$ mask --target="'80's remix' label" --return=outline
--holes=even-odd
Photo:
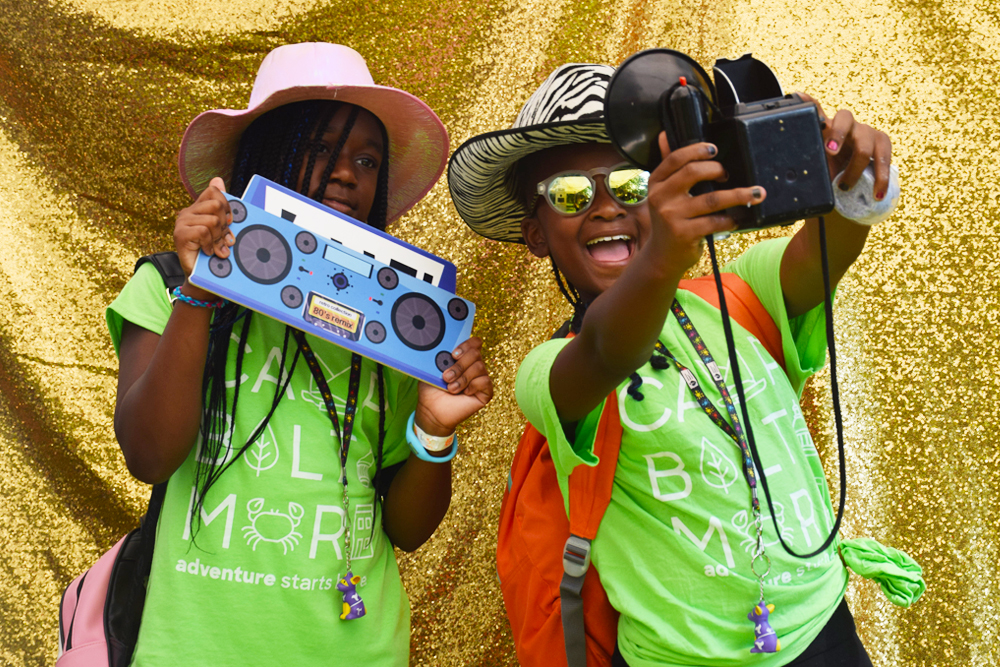
[[[308,322],[344,338],[354,341],[359,340],[364,320],[364,314],[345,305],[327,298],[315,292],[310,292],[303,318]]]

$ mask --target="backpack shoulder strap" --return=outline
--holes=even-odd
[[[586,636],[582,592],[585,576],[590,564],[590,548],[610,501],[623,431],[619,415],[617,391],[612,391],[605,401],[595,436],[593,452],[600,460],[596,466],[577,465],[568,478],[570,536],[565,545],[563,557],[564,574],[560,586],[560,603],[566,655],[569,667],[586,667]]]
[[[126,632],[133,648],[138,632],[138,623],[144,602],[146,582],[150,573],[155,541],[156,528],[165,497],[167,481],[152,486],[147,512],[140,520],[140,546],[134,576],[135,577],[127,603],[129,615],[134,619],[128,623]],[[152,254],[142,257],[137,261],[134,271],[138,270],[144,263],[151,263],[160,274],[167,288],[172,289],[183,284],[186,278],[176,252],[170,251]]]
[[[786,368],[780,331],[772,318],[750,286],[734,273],[721,273],[726,298],[727,308],[731,318],[756,337],[771,356],[782,368]],[[679,289],[684,289],[695,294],[717,308],[720,304],[716,285],[713,276],[709,275],[691,280],[682,280],[679,285]]]
[[[167,288],[171,289],[183,285],[186,278],[180,263],[177,253],[173,251],[161,252],[141,257],[137,262],[134,270],[137,272],[141,265],[148,262],[153,264],[160,274]]]

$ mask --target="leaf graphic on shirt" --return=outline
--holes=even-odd
[[[260,436],[247,450],[244,455],[244,460],[251,469],[256,471],[257,478],[264,471],[268,470],[276,464],[279,457],[279,452],[273,431],[269,424]]]
[[[736,466],[726,454],[710,441],[703,437],[700,464],[703,480],[712,487],[723,489],[728,495],[728,490],[736,481],[738,477],[738,471]]]

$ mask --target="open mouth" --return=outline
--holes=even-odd
[[[635,243],[630,235],[618,235],[595,238],[587,242],[587,249],[593,259],[601,263],[616,263],[626,261],[630,258]]]

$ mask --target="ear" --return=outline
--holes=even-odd
[[[352,584],[356,585],[361,581],[361,577],[358,575],[356,575],[352,577],[351,582]]]
[[[536,215],[524,218],[521,222],[521,230],[522,236],[530,252],[535,256],[541,258],[548,257],[550,253],[548,244],[541,224]]]
[[[773,612],[775,608],[776,607],[772,604],[767,604],[766,607],[767,608],[769,612]]]

